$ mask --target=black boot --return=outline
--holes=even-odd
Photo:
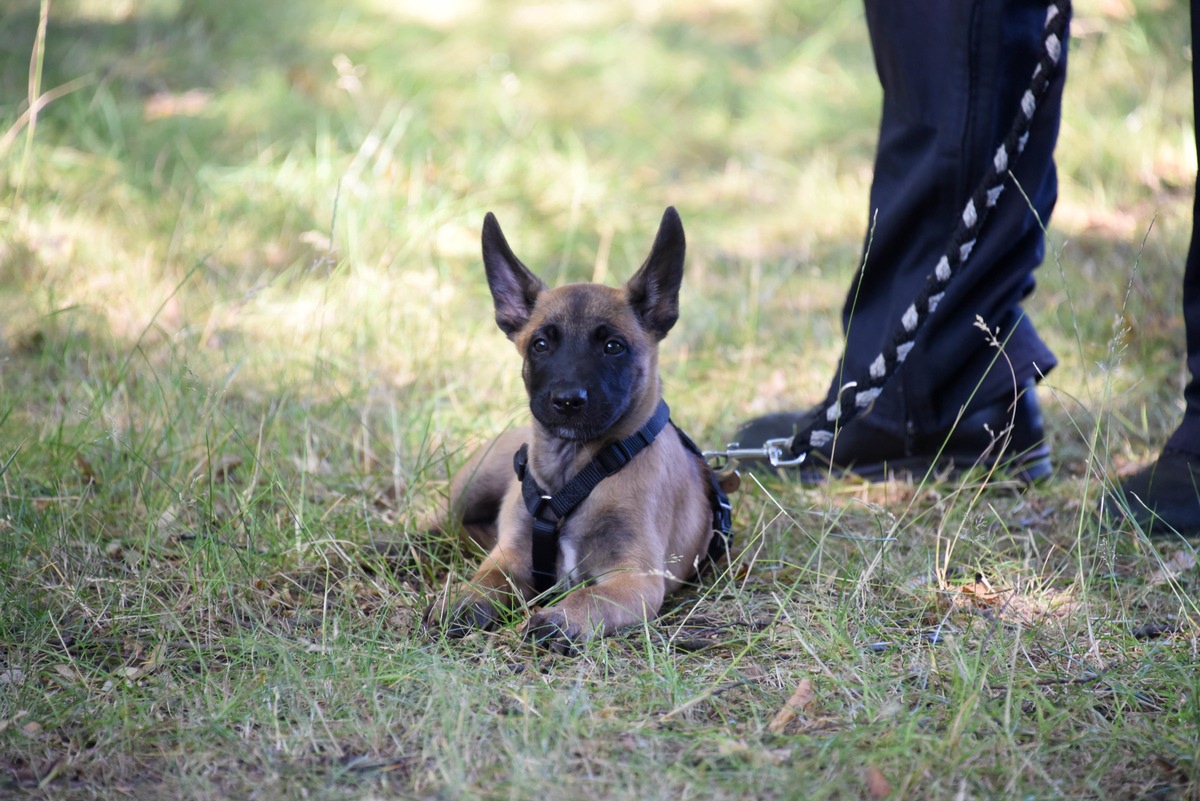
[[[1158,459],[1138,472],[1120,481],[1115,491],[1105,499],[1105,510],[1111,518],[1129,517],[1146,534],[1153,537],[1200,536],[1200,455],[1174,449],[1169,446],[1164,448]]]
[[[802,465],[795,468],[780,468],[781,474],[815,486],[831,477],[852,476],[874,481],[897,477],[912,477],[919,479],[930,472],[961,471],[977,466],[988,468],[998,465],[1003,473],[1027,484],[1047,478],[1052,472],[1049,446],[1045,443],[1042,416],[1032,379],[1021,387],[1015,402],[1003,399],[970,411],[950,429],[928,434],[910,434],[904,438],[872,425],[870,414],[852,421],[839,431],[832,448],[813,450]],[[776,413],[751,420],[738,431],[736,440],[742,448],[757,448],[769,439],[790,437],[825,409],[824,405],[804,413]]]

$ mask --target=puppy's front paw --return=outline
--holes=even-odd
[[[573,655],[577,653],[578,647],[587,637],[587,631],[579,624],[570,622],[563,610],[552,607],[538,612],[531,616],[524,629],[524,636],[526,640],[553,653],[564,655]]]
[[[495,627],[499,619],[499,612],[490,601],[479,595],[467,595],[451,603],[440,601],[430,605],[423,616],[422,626],[432,637],[440,633],[451,638],[461,638],[476,630],[488,631]]]

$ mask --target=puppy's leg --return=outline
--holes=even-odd
[[[579,588],[554,605],[540,611],[531,617],[524,630],[526,638],[556,653],[572,653],[577,644],[596,636],[607,635],[625,626],[642,622],[657,615],[665,595],[665,582],[659,571],[630,567],[618,569],[591,585]]]
[[[527,428],[506,430],[487,445],[475,451],[451,481],[448,501],[428,521],[429,530],[445,533],[453,527],[451,520],[457,522],[474,543],[486,550],[492,549],[498,541],[498,518],[503,499],[516,480],[513,468],[513,457],[522,444],[528,441],[530,433]]]
[[[423,621],[426,628],[432,631],[440,630],[452,638],[462,637],[474,630],[491,630],[499,621],[502,614],[515,608],[521,597],[529,589],[513,577],[528,575],[528,567],[509,559],[512,549],[499,544],[488,555],[471,580],[452,595],[444,594],[427,609]]]

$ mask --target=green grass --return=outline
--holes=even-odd
[[[478,226],[493,209],[520,255],[549,281],[625,279],[645,255],[664,205],[678,205],[690,238],[682,320],[663,346],[662,371],[674,414],[705,447],[719,444],[748,415],[812,401],[824,390],[839,350],[839,311],[863,238],[879,94],[858,6],[809,2],[491,4],[392,2],[54,2],[42,41],[37,0],[16,0],[0,30],[0,797],[260,798],[862,798],[881,775],[897,798],[1189,798],[1199,793],[1196,568],[1172,571],[1191,552],[1098,524],[1092,513],[1106,480],[1150,458],[1178,419],[1184,363],[1179,281],[1190,228],[1193,153],[1186,10],[1161,1],[1080,4],[1059,156],[1062,193],[1031,314],[1062,360],[1041,391],[1060,470],[1050,483],[1026,494],[981,479],[810,490],[747,478],[736,498],[737,561],[724,576],[671,599],[661,618],[560,659],[532,653],[511,628],[449,644],[422,635],[418,615],[446,574],[467,571],[472,554],[432,557],[414,570],[382,564],[370,543],[417,540],[420,518],[469,447],[524,415],[518,357],[494,325],[478,259]],[[786,728],[769,724],[803,679],[814,698]],[[36,47],[43,67],[31,91],[30,62]]]

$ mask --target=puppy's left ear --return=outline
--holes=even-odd
[[[668,207],[664,214],[650,254],[645,262],[625,286],[626,297],[646,328],[659,340],[665,337],[680,316],[678,298],[684,269],[685,237],[681,219],[674,207]]]

